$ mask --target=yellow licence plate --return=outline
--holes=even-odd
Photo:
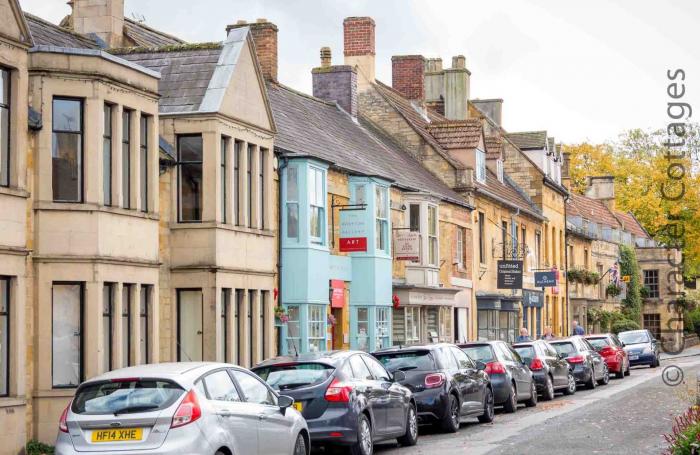
[[[110,442],[133,441],[138,441],[142,440],[143,434],[143,428],[127,428],[125,429],[118,429],[96,430],[92,432],[92,436],[91,438],[93,443]]]
[[[298,402],[295,402],[293,405],[295,409],[299,411],[300,412],[302,411],[303,407],[302,403]]]

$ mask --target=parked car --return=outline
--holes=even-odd
[[[302,416],[293,406],[293,399],[277,393],[258,377],[247,370],[228,364],[195,362],[144,365],[115,370],[84,382],[77,388],[74,398],[61,414],[55,454],[63,455],[90,452],[155,454],[153,455],[180,453],[214,455],[233,454],[280,454],[308,455],[310,449],[308,428]]]
[[[648,365],[652,368],[658,367],[660,363],[659,360],[660,349],[657,341],[649,330],[643,329],[641,330],[636,330],[620,332],[617,337],[625,344],[624,349],[627,353],[629,358],[629,362],[631,366],[642,365]]]
[[[486,365],[482,362],[474,362],[461,350],[454,345],[448,344],[435,344],[423,346],[389,348],[371,354],[376,358],[392,373],[399,371],[405,372],[406,379],[400,383],[412,391],[417,404],[419,423],[429,423],[438,424],[443,431],[453,433],[459,430],[462,418],[477,417],[479,421],[486,423],[494,420],[494,402],[489,377],[484,371]]]
[[[544,340],[536,340],[538,341],[525,342],[514,344],[513,349],[520,355],[524,363],[528,364],[535,380],[538,392],[542,395],[545,400],[553,400],[556,391],[562,391],[566,395],[571,395],[575,393],[576,389],[576,382],[571,365],[567,362],[563,356],[559,354],[553,346]]]
[[[589,342],[599,353],[605,361],[610,372],[615,373],[617,378],[621,379],[630,374],[630,365],[628,356],[624,348],[625,344],[619,340],[617,336],[613,334],[594,334],[584,336]]]
[[[578,383],[584,383],[589,389],[593,389],[598,385],[606,385],[609,381],[609,372],[606,364],[602,357],[584,337],[580,336],[573,336],[552,341],[550,343],[567,361],[572,366],[574,377]]]
[[[519,402],[524,402],[527,407],[537,406],[537,396],[536,385],[531,371],[528,366],[524,364],[519,354],[503,341],[482,341],[457,345],[473,360],[482,362],[486,364],[485,372],[489,375],[494,395],[494,401],[496,405],[502,405],[505,411],[509,413],[515,412]]]
[[[416,402],[410,390],[400,384],[407,376],[400,370],[391,375],[381,363],[367,353],[354,351],[333,351],[304,354],[292,357],[278,357],[259,364],[253,370],[274,389],[295,399],[297,408],[307,421],[311,437],[311,443],[315,445],[349,445],[352,455],[372,455],[375,442],[396,439],[404,446],[416,445],[418,435],[418,426]]]

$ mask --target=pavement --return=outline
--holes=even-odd
[[[571,398],[559,395],[551,402],[540,402],[536,408],[521,408],[514,414],[498,413],[493,424],[480,424],[476,421],[465,423],[457,434],[440,434],[423,427],[418,444],[414,447],[400,447],[396,444],[378,444],[375,453],[383,455],[401,454],[440,455],[489,455],[568,454],[572,453],[631,454],[661,454],[666,446],[662,435],[670,431],[674,417],[687,409],[697,388],[696,376],[700,371],[700,346],[687,349],[676,355],[662,355],[661,367],[654,369],[645,367],[633,368],[630,376],[621,380],[612,379],[609,385],[596,388],[592,391],[579,389]],[[665,384],[662,374],[670,385]]]

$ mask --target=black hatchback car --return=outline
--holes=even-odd
[[[437,424],[443,431],[453,433],[459,430],[461,418],[476,417],[482,423],[492,422],[494,415],[494,402],[489,377],[484,371],[486,365],[481,362],[475,362],[456,346],[449,344],[436,344],[432,345],[390,348],[372,353],[390,372],[403,371],[407,378],[400,383],[412,391],[417,404],[419,423],[428,423]]]
[[[304,354],[293,357],[280,357],[265,361],[251,369],[274,389],[294,399],[296,407],[307,421],[312,445],[340,444],[350,446],[351,455],[372,455],[375,442],[396,439],[401,445],[408,446],[415,445],[418,437],[418,425],[416,403],[411,391],[399,383],[407,378],[401,370],[391,375],[381,363],[367,353],[354,351],[335,351]]]
[[[567,338],[559,339],[550,342],[560,355],[564,356],[569,364],[572,366],[574,377],[578,383],[584,383],[588,389],[594,389],[598,384],[605,385],[609,383],[609,370],[603,358],[589,342],[581,336],[572,336]]]
[[[537,406],[537,393],[535,381],[532,373],[528,366],[524,363],[519,354],[503,341],[478,341],[458,345],[471,359],[482,362],[486,364],[485,372],[489,375],[494,395],[494,401],[496,405],[502,405],[505,411],[509,413],[515,412],[519,402],[524,402],[527,407]]]
[[[513,348],[520,356],[524,363],[528,364],[536,383],[538,391],[545,400],[553,400],[556,391],[561,391],[566,395],[574,394],[576,390],[576,382],[571,365],[565,360],[565,356],[559,354],[553,346],[544,340],[535,340],[537,341],[523,342],[514,344]]]

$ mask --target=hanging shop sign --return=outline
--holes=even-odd
[[[557,271],[547,271],[545,272],[535,272],[534,275],[535,283],[535,287],[556,287],[558,284],[557,275]]]
[[[345,285],[344,281],[340,280],[331,280],[331,294],[330,298],[331,304],[331,308],[343,308],[345,304],[345,292],[344,294]]]
[[[499,260],[497,263],[497,289],[521,289],[523,280],[523,261],[505,260]]]
[[[367,233],[366,210],[360,210],[354,209],[352,210],[340,210],[340,229],[339,248],[340,252],[367,252]]]
[[[544,294],[542,291],[530,290],[523,289],[522,294],[522,303],[523,307],[530,307],[539,308],[543,307],[544,301]]]
[[[398,229],[393,231],[394,241],[394,260],[411,261],[420,261],[420,237],[419,232],[406,229]]]

